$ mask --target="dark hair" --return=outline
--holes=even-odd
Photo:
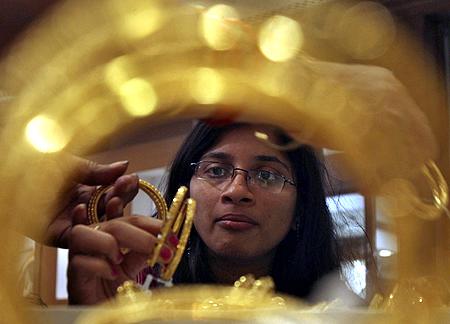
[[[324,276],[340,268],[340,258],[330,213],[326,204],[321,172],[320,163],[313,149],[306,145],[302,145],[297,148],[286,153],[294,169],[297,186],[297,196],[295,216],[295,230],[290,230],[277,249],[271,275],[274,280],[277,291],[301,297],[307,297],[314,284]],[[178,188],[183,185],[188,187],[194,171],[191,167],[190,163],[199,161],[203,154],[214,145],[226,133],[247,124],[238,123],[221,126],[212,126],[200,120],[188,136],[178,152],[171,166],[167,182],[166,199],[170,203]],[[210,283],[214,282],[205,257],[206,247],[193,227],[186,252],[174,277],[175,283]],[[286,143],[293,140],[280,130],[279,141]]]

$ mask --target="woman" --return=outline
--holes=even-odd
[[[213,283],[230,284],[242,275],[250,273],[257,277],[268,275],[273,277],[277,291],[301,297],[307,297],[315,283],[329,273],[339,269],[340,262],[330,214],[327,208],[318,161],[310,147],[302,146],[293,151],[281,152],[258,140],[253,134],[256,130],[265,132],[277,144],[284,144],[291,140],[287,135],[274,127],[261,125],[237,124],[215,127],[200,121],[180,149],[171,167],[166,194],[167,202],[171,201],[177,189],[182,185],[189,186],[191,197],[197,201],[197,211],[192,232],[186,252],[174,277],[174,283]],[[162,223],[154,219],[132,216],[113,219],[101,224],[101,231],[82,225],[75,226],[72,231],[70,247],[69,278],[69,296],[71,303],[92,304],[112,296],[117,286],[125,280],[135,278],[145,265],[145,261],[153,250]],[[161,250],[161,258],[168,262],[172,256],[173,247],[168,244]],[[123,246],[132,251],[124,256],[119,252]]]

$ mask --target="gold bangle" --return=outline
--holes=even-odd
[[[138,183],[140,189],[146,193],[154,203],[156,207],[157,213],[157,218],[165,221],[167,214],[167,205],[163,197],[157,188],[151,184],[144,180],[140,179]],[[109,186],[102,186],[96,189],[91,197],[88,204],[87,211],[88,220],[89,224],[95,224],[100,222],[98,215],[98,204],[102,195],[109,189],[112,187],[111,185]]]
[[[181,260],[181,258],[186,247],[189,237],[193,223],[194,215],[195,215],[196,203],[194,199],[188,199],[183,205],[182,209],[178,215],[176,222],[172,230],[172,234],[178,234],[181,228],[181,224],[183,223],[181,235],[179,239],[179,243],[177,244],[176,251],[170,263],[166,267],[163,271],[161,275],[161,279],[166,280],[170,280],[175,272]]]
[[[147,262],[150,267],[153,267],[157,262],[162,247],[173,227],[173,225],[178,217],[179,217],[179,213],[188,190],[185,186],[181,186],[178,190],[173,200],[165,221],[161,230],[161,234],[158,237],[158,242],[156,245],[152,256]],[[178,251],[178,245],[177,248]]]

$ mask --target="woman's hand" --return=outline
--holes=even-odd
[[[153,218],[138,216],[126,216],[102,222],[98,225],[76,225],[72,230],[69,245],[68,288],[70,304],[95,304],[103,301],[115,295],[117,287],[126,280],[135,280],[136,276],[146,265],[146,261],[151,255],[157,241],[157,236],[161,231],[162,221]],[[172,252],[160,254],[169,261],[172,256]],[[124,256],[120,250],[124,248],[128,251]]]
[[[78,158],[72,156],[71,161],[76,165],[73,179],[64,192],[60,194],[58,211],[47,228],[45,235],[45,243],[52,246],[63,248],[67,248],[69,243],[73,227],[78,224],[88,224],[87,213],[87,204],[93,192],[98,185],[112,185],[112,187],[99,202],[99,214],[104,214],[110,219],[122,216],[124,206],[134,198],[138,191],[138,177],[135,175],[124,175],[128,165],[127,161],[121,162],[117,162],[106,165],[97,164],[91,161]]]

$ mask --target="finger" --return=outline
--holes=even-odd
[[[70,248],[75,253],[103,255],[109,259],[112,263],[119,264],[123,261],[123,256],[119,248],[126,248],[141,253],[148,254],[152,252],[157,241],[156,235],[160,232],[162,222],[158,220],[147,217],[137,216],[130,216],[119,219],[100,223],[101,230],[94,230],[94,227],[82,225],[77,225],[73,227],[70,239]]]
[[[117,241],[113,236],[109,234],[85,225],[78,225],[73,227],[70,239],[70,249],[72,253],[79,254],[101,255],[109,259],[111,263],[120,264],[123,260],[123,256],[121,252]]]
[[[119,177],[111,188],[106,193],[100,200],[98,209],[101,214],[103,210],[107,217],[107,219],[111,219],[119,217],[123,215],[123,210],[124,206],[134,198],[137,194],[139,189],[139,184],[138,186],[139,179],[136,174],[131,175],[126,175]]]
[[[78,204],[72,211],[71,217],[73,226],[80,224],[82,224],[86,225],[90,222],[88,222],[87,212],[87,208],[86,204],[82,203],[80,204]]]
[[[83,278],[86,280],[90,278],[102,278],[112,280],[117,279],[120,274],[120,267],[112,265],[106,260],[104,258],[80,254],[75,254],[71,257],[68,269],[68,275],[71,279],[75,280]]]
[[[140,272],[147,266],[147,260],[150,258],[151,254],[133,252],[129,252],[125,257],[124,260],[121,264],[120,267],[121,267],[124,274],[130,278],[131,278],[135,279]]]
[[[135,252],[147,254],[152,252],[157,241],[156,236],[160,233],[161,225],[160,221],[148,217],[136,216],[128,216],[102,223],[102,231],[111,234],[117,241],[121,248],[127,248]]]
[[[47,235],[48,239],[47,244],[51,246],[62,248],[67,248],[69,244],[72,226],[76,224],[87,224],[87,218],[86,205],[80,204],[73,208],[70,212],[70,216],[69,221],[62,217],[56,217],[49,225],[47,229]]]
[[[114,197],[110,199],[106,205],[105,212],[106,216],[108,220],[123,216],[123,211],[124,205],[122,200],[118,197]]]
[[[122,217],[121,220],[125,221],[134,226],[138,227],[143,230],[156,236],[161,232],[163,221],[153,217],[144,216],[140,215],[134,215],[130,216]]]
[[[111,191],[108,191],[105,196],[105,201],[107,202],[113,197],[118,197],[122,200],[125,206],[129,202],[135,197],[138,192],[139,188],[139,177],[135,174],[130,174],[128,175],[124,175],[119,177],[115,182]]]
[[[96,163],[96,162],[80,158],[76,158],[75,162],[73,179],[78,183],[82,183],[88,185],[108,185],[113,183],[119,177],[124,174],[128,166],[129,162],[127,161],[122,161],[109,164],[105,165]]]

